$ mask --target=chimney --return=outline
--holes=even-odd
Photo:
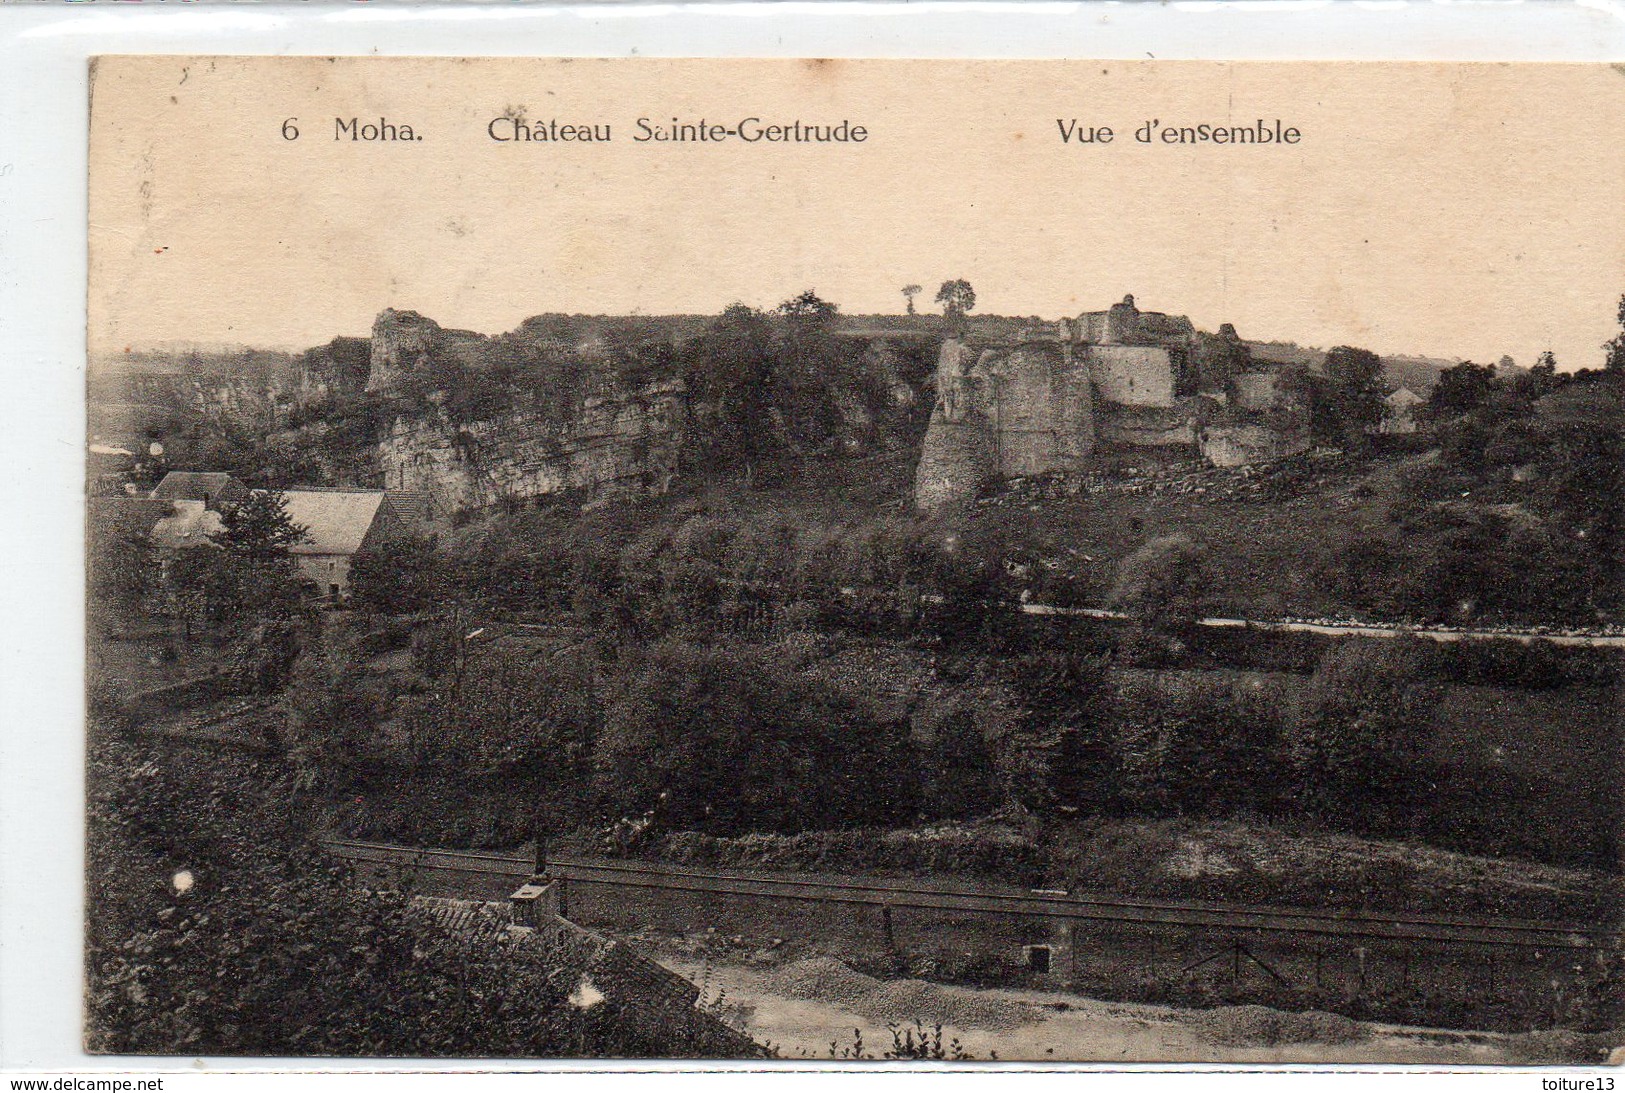
[[[540,927],[553,918],[562,917],[560,899],[561,881],[538,876],[532,878],[509,896],[513,910],[515,924]]]

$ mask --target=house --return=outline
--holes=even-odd
[[[417,922],[481,947],[503,945],[502,958],[509,963],[532,962],[552,970],[574,972],[577,981],[568,1003],[585,1010],[608,1000],[636,1025],[660,1030],[681,1054],[717,1058],[760,1058],[764,1051],[749,1035],[730,1026],[713,1013],[699,1007],[703,993],[698,985],[668,969],[624,939],[606,937],[557,914],[556,908],[535,906],[536,902],[551,903],[547,896],[552,886],[545,877],[534,877],[506,903],[417,895],[409,900],[409,916]]]
[[[155,486],[150,495],[153,499],[173,501],[200,501],[208,508],[217,510],[223,505],[228,505],[246,499],[250,492],[241,482],[225,472],[197,472],[171,471]]]
[[[1399,387],[1384,398],[1384,416],[1376,431],[1385,434],[1412,434],[1417,431],[1416,408],[1425,403],[1426,399],[1405,387]]]
[[[350,588],[350,569],[353,558],[362,551],[411,533],[417,522],[416,513],[383,490],[303,487],[281,491],[286,510],[294,523],[306,528],[306,538],[288,548],[302,579],[314,586],[320,595],[337,601],[348,596]]]
[[[179,499],[160,503],[168,504],[170,511],[153,525],[148,535],[153,545],[163,551],[169,551],[216,545],[210,537],[224,529],[220,513],[201,499]]]

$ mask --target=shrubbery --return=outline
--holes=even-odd
[[[613,999],[583,1010],[567,1002],[583,969],[505,940],[486,942],[449,934],[417,915],[404,895],[366,894],[306,842],[290,804],[300,796],[296,779],[281,763],[152,753],[100,741],[92,748],[93,793],[89,816],[86,1045],[93,1052],[136,1054],[336,1056],[691,1056],[705,1051],[676,1024],[666,1026],[635,1014]]]
[[[1406,833],[1411,815],[1421,807],[1419,758],[1427,752],[1430,712],[1442,693],[1429,664],[1437,651],[1420,639],[1398,639],[1381,643],[1348,643],[1335,648],[1322,660],[1287,729],[1284,749],[1294,782],[1297,806],[1302,812],[1348,830]]]
[[[807,678],[775,672],[773,666],[740,646],[700,647],[667,641],[635,656],[607,697],[603,732],[592,759],[601,798],[627,816],[649,813],[662,830],[692,829],[724,835],[756,830],[792,832],[813,828],[882,823],[911,817],[918,784],[900,727],[873,722],[850,697]]]

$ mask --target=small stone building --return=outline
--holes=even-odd
[[[1415,415],[1417,408],[1425,403],[1426,399],[1405,387],[1399,387],[1384,398],[1384,415],[1376,430],[1384,434],[1402,435],[1416,433],[1418,425]]]
[[[294,523],[306,528],[306,538],[289,548],[302,578],[314,587],[319,596],[336,601],[346,598],[350,591],[350,566],[356,554],[412,532],[418,521],[408,507],[397,503],[386,490],[302,487],[281,492],[287,512]]]

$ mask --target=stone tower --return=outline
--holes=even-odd
[[[427,369],[441,338],[441,329],[437,323],[413,311],[401,311],[386,307],[376,318],[372,329],[370,366],[366,388],[368,392],[388,392],[394,390],[405,376]]]

